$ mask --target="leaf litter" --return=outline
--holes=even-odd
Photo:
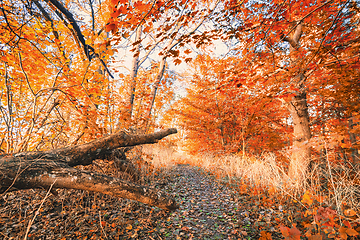
[[[281,239],[281,233],[277,226],[279,222],[274,220],[281,218],[282,211],[262,206],[258,196],[253,196],[245,193],[241,195],[215,179],[209,174],[194,166],[179,164],[159,175],[167,181],[154,181],[153,187],[166,192],[175,197],[180,208],[173,212],[169,212],[137,202],[126,199],[120,199],[98,193],[75,190],[58,190],[58,196],[50,195],[40,210],[39,204],[47,191],[31,190],[9,193],[0,197],[0,237],[6,239],[23,239],[28,224],[38,210],[38,214],[29,231],[29,239],[259,239],[260,235],[269,234],[275,239]]]

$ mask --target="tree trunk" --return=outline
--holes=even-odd
[[[136,84],[136,78],[138,73],[139,67],[140,49],[141,41],[142,27],[141,25],[137,27],[134,43],[135,44],[134,49],[134,54],[132,63],[132,67],[130,75],[130,81],[128,89],[126,93],[126,114],[125,123],[129,125],[130,124],[131,125],[133,107],[135,98]],[[121,127],[119,122],[119,124],[119,130]],[[128,125],[124,127],[128,128]]]
[[[292,153],[289,171],[289,175],[295,180],[301,182],[304,178],[308,169],[311,157],[311,149],[309,143],[311,136],[311,132],[309,122],[309,115],[308,111],[306,90],[304,84],[305,79],[304,72],[300,65],[301,59],[297,58],[292,61],[298,69],[298,75],[293,78],[293,84],[299,89],[291,100],[286,103],[287,108],[292,116],[294,131]],[[290,52],[298,51],[300,44],[300,39],[303,32],[303,23],[294,22],[294,26],[296,26],[292,34],[289,36],[284,37],[284,41],[287,41],[290,45]]]
[[[152,87],[152,90],[150,94],[150,102],[148,107],[145,113],[145,119],[143,124],[144,130],[145,133],[148,129],[149,127],[150,117],[151,119],[151,113],[154,105],[157,92],[159,86],[165,71],[166,65],[166,57],[163,57],[160,62],[159,66],[159,70],[157,75],[156,76],[155,81]]]
[[[311,156],[311,150],[309,145],[309,141],[311,137],[311,133],[309,123],[309,119],[306,95],[306,91],[299,91],[288,104],[288,109],[292,117],[294,130],[293,143],[289,174],[293,179],[300,180],[304,179],[307,170],[310,162]]]
[[[359,165],[359,153],[357,147],[356,149],[357,142],[356,135],[353,131],[353,129],[356,124],[354,124],[352,115],[349,119],[348,121],[349,127],[349,136],[350,140],[351,148],[350,147],[352,161],[354,165],[358,167]]]
[[[167,129],[152,134],[134,135],[129,135],[124,132],[120,132],[107,137],[100,138],[86,144],[41,152],[25,152],[16,154],[0,156],[0,194],[6,192],[15,190],[35,188],[48,188],[53,184],[53,188],[57,188],[78,189],[103,193],[118,197],[131,199],[167,210],[173,210],[177,208],[175,200],[160,191],[102,174],[80,170],[72,167],[79,165],[87,165],[91,164],[93,160],[105,157],[112,154],[112,150],[116,148],[155,143],[168,135],[176,133],[176,129]]]

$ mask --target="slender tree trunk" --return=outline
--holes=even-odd
[[[349,120],[349,135],[351,146],[350,151],[351,149],[351,155],[353,162],[354,165],[357,166],[358,166],[360,161],[359,157],[359,153],[355,146],[357,142],[355,133],[352,132],[353,129],[355,124],[354,123],[352,117],[350,117]]]
[[[143,127],[144,125],[145,131],[145,132],[148,130],[150,118],[151,116],[151,112],[153,108],[155,101],[156,96],[158,87],[159,87],[160,83],[165,71],[166,63],[166,57],[163,57],[161,60],[159,67],[159,70],[154,83],[150,96],[150,102],[148,107],[145,113],[145,117]]]
[[[130,79],[130,83],[128,89],[126,93],[126,104],[125,102],[126,112],[125,121],[126,123],[131,125],[132,114],[135,96],[136,86],[136,79],[139,67],[139,60],[141,41],[142,28],[143,27],[139,26],[136,31],[135,42],[134,41],[135,46],[134,47],[135,49],[132,64]],[[119,122],[119,127],[120,129],[121,122]]]

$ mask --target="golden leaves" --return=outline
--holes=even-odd
[[[311,196],[309,191],[305,191],[307,192],[303,195],[301,202],[307,204],[308,206],[312,205],[313,201],[312,196]]]

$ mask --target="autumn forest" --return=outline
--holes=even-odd
[[[360,231],[360,188],[359,183],[360,151],[360,3],[355,0],[210,0],[0,0],[0,238],[11,239],[356,239]]]

